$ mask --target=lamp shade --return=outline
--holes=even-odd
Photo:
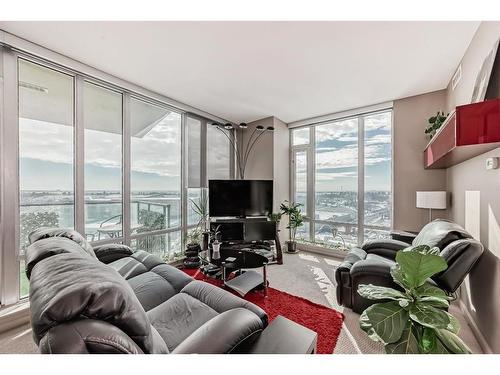
[[[416,208],[437,209],[446,209],[447,203],[447,195],[446,191],[416,191]]]

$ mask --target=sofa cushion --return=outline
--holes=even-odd
[[[139,250],[135,252],[130,256],[122,258],[108,264],[112,268],[114,269],[128,281],[142,306],[147,311],[159,305],[181,291],[181,289],[193,280],[190,276],[176,268],[165,263],[155,256],[144,251]]]
[[[144,273],[148,271],[148,270],[142,263],[135,259],[131,257],[125,257],[112,262],[107,265],[112,268],[118,272],[123,278],[127,280]]]
[[[424,226],[417,236],[415,238],[412,243],[413,246],[426,245],[433,247],[438,247],[441,251],[452,242],[461,239],[472,238],[470,234],[464,230],[461,226],[451,221],[441,219],[437,219]]]
[[[166,301],[176,294],[178,293],[171,284],[159,275],[153,272],[144,272],[128,280],[129,285],[131,286],[138,299],[145,310],[148,311]]]
[[[194,280],[185,286],[181,291],[181,293],[185,293],[209,306],[218,313],[221,313],[236,308],[245,308],[256,314],[266,326],[267,322],[267,316],[266,312],[256,305],[232,294],[220,288],[202,281]]]
[[[145,312],[130,286],[116,271],[92,258],[70,253],[62,253],[42,260],[32,270],[30,282],[30,301],[31,317],[34,339],[38,343],[48,330],[61,323],[82,319],[92,319],[105,321],[117,327],[134,340],[144,352],[150,352],[154,350],[154,343],[150,324]],[[28,247],[28,256],[31,251]]]
[[[156,329],[167,345],[168,349],[172,351],[183,341],[197,329],[211,319],[218,315],[218,312],[201,301],[185,293],[179,293],[171,298],[167,301],[154,308],[147,313],[152,325]]]
[[[112,244],[107,244],[94,247],[94,251],[98,259],[102,262],[106,264],[110,263],[119,259],[126,257],[131,256],[133,252],[131,247],[121,244],[110,243]]]

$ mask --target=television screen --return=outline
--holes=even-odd
[[[209,180],[209,215],[212,217],[237,217],[260,216],[267,216],[272,212],[273,202],[273,180]]]
[[[261,221],[251,220],[246,222],[244,228],[244,238],[246,242],[256,241],[275,240],[276,236],[276,223],[271,221]]]

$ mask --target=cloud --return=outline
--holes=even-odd
[[[338,137],[336,140],[340,142],[356,142],[358,141],[358,137],[356,136],[340,136],[342,137]]]
[[[357,119],[350,119],[348,120],[321,125],[316,126],[316,133],[315,135],[317,143],[325,141],[332,139],[353,139],[357,140],[358,127],[358,123]]]
[[[73,127],[56,124],[52,124],[39,121],[21,118],[19,122],[19,145],[21,157],[29,158],[60,163],[73,164]]]
[[[386,133],[382,134],[377,134],[368,138],[365,139],[365,143],[366,145],[379,144],[390,144],[391,142],[391,135]]]
[[[318,153],[316,155],[316,168],[319,170],[329,168],[342,168],[357,167],[358,161],[358,151],[357,146],[348,146],[343,148],[337,149],[330,151]]]
[[[390,131],[391,125],[391,112],[385,112],[377,114],[374,115],[366,116],[364,121],[365,131],[381,130],[382,129]]]
[[[337,172],[325,173],[317,172],[316,175],[316,180],[319,181],[331,181],[340,178],[351,178],[356,179],[357,177],[357,172],[355,171],[352,171],[348,172]]]

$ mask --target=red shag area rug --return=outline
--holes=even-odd
[[[267,314],[270,322],[279,315],[283,316],[314,331],[318,334],[317,351],[318,354],[332,354],[336,344],[341,330],[344,318],[343,314],[335,310],[322,305],[317,304],[306,299],[269,287],[266,298],[261,291],[254,291],[247,294],[244,298],[262,308]],[[185,272],[196,279],[205,281],[217,286],[221,287],[221,281],[205,276],[197,269],[181,269]]]

